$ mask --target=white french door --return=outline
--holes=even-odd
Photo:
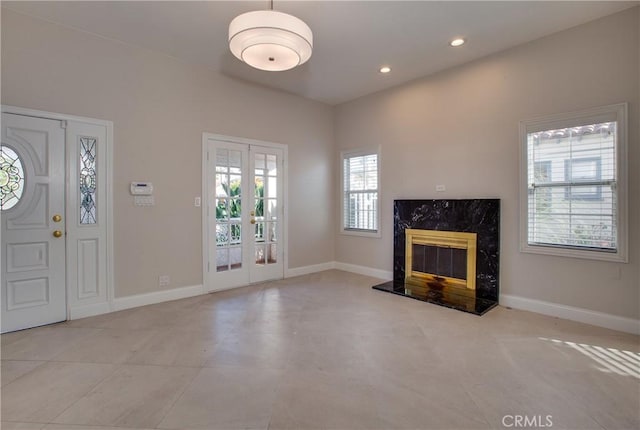
[[[206,165],[205,174],[205,212],[206,216],[205,265],[205,284],[208,291],[220,290],[284,277],[283,245],[284,209],[284,150],[280,147],[236,142],[205,136]]]
[[[0,158],[2,270],[2,303],[1,332],[7,332],[66,320],[65,237],[65,134],[61,121],[2,113],[2,144]]]

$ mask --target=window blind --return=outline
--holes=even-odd
[[[378,231],[377,221],[378,175],[378,158],[377,154],[366,154],[368,155],[346,156],[343,161],[344,193],[344,228],[350,230]]]
[[[556,246],[603,250],[615,252],[617,248],[617,209],[616,122],[605,122],[575,127],[541,131],[527,134],[528,190],[528,241],[530,245]]]

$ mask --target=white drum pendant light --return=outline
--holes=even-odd
[[[234,56],[253,67],[264,71],[282,71],[291,69],[306,62],[311,57],[313,46],[313,37],[311,29],[301,20],[291,15],[280,12],[273,11],[271,2],[271,10],[255,11],[242,14],[233,19],[229,26],[229,47]]]

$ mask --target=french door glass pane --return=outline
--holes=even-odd
[[[262,199],[256,199],[255,204],[255,215],[256,219],[262,219],[264,216],[264,200]]]
[[[216,256],[216,268],[217,272],[226,271],[228,270],[229,262],[229,253],[228,249],[217,249]]]
[[[268,179],[268,187],[267,197],[272,198],[276,198],[277,196],[277,178],[275,177],[271,177],[271,175]]]
[[[277,249],[276,244],[269,244],[268,247],[268,253],[267,262],[270,264],[277,263]]]
[[[259,265],[264,265],[265,263],[265,246],[263,245],[256,245],[255,248],[255,263]]]
[[[239,269],[242,265],[242,251],[241,247],[232,247],[229,249],[230,253],[230,266],[232,270],[235,269]]]
[[[264,242],[265,240],[265,223],[263,222],[256,222],[255,227],[255,241],[258,242]]]
[[[272,176],[276,176],[277,174],[277,159],[276,155],[267,155],[266,158],[266,168],[268,172],[268,174]]]
[[[218,247],[227,245],[229,240],[229,228],[228,224],[224,223],[218,223],[216,226],[216,244]]]
[[[271,242],[275,242],[277,241],[276,228],[277,230],[276,223],[274,222],[269,222],[268,225],[269,225],[268,230],[269,230],[269,234],[268,241]]]

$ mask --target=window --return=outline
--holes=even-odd
[[[528,252],[626,262],[626,103],[576,113],[559,115],[528,121],[522,121],[520,125],[522,150],[521,173],[521,251]]]
[[[342,153],[342,182],[343,188],[342,211],[343,216],[342,231],[347,234],[364,235],[379,237],[379,205],[378,201],[379,193],[379,151],[355,151]]]

